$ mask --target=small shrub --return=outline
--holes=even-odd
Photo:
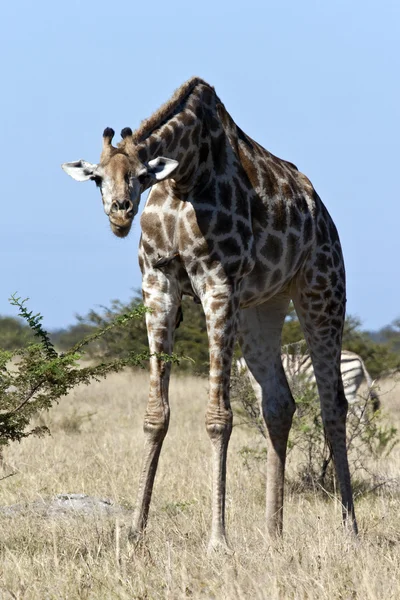
[[[29,344],[23,348],[11,351],[0,350],[0,448],[12,441],[18,441],[30,435],[43,435],[49,430],[45,425],[29,428],[32,417],[49,408],[63,396],[80,384],[88,384],[93,380],[99,380],[114,372],[119,372],[127,366],[142,366],[150,356],[148,350],[140,353],[130,352],[124,357],[93,365],[82,367],[79,362],[87,345],[98,340],[116,328],[125,328],[133,319],[142,319],[147,310],[142,306],[137,306],[129,312],[120,315],[104,327],[85,337],[63,353],[57,353],[46,330],[40,325],[43,317],[28,310],[26,306],[27,300],[22,300],[14,295],[9,302],[18,308],[20,317],[25,320],[38,342]],[[178,362],[177,355],[159,354],[162,360]],[[70,425],[75,431],[78,426],[77,417],[74,425]]]

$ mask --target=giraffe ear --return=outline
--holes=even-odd
[[[85,181],[89,180],[93,178],[98,165],[94,164],[88,162],[83,160],[67,163],[62,164],[61,166],[64,171],[74,179],[77,181]]]
[[[178,166],[178,161],[169,158],[161,157],[157,157],[157,158],[150,160],[147,165],[147,175],[152,179],[157,181],[161,181],[171,176],[171,175],[175,170]]]

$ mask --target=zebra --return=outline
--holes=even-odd
[[[362,358],[355,353],[346,350],[342,350],[340,368],[346,397],[349,404],[352,405],[357,402],[357,393],[362,383],[365,382],[368,389],[368,400],[371,400],[373,412],[376,412],[380,407],[380,400],[378,394],[373,388],[373,380],[366,367]],[[310,355],[297,353],[291,354],[283,349],[281,356],[283,366],[289,385],[292,390],[300,383],[312,387],[316,388],[316,381]],[[242,374],[248,371],[244,358],[239,358],[236,363],[236,367],[239,374]]]

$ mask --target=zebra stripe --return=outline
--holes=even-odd
[[[355,353],[344,350],[341,353],[340,367],[345,394],[349,404],[354,404],[357,400],[357,392],[364,381],[368,389],[368,399],[372,400],[373,411],[379,410],[380,404],[379,396],[373,388],[373,381],[361,357]],[[289,385],[292,388],[301,384],[311,386],[316,388],[316,381],[311,359],[310,355],[304,354],[290,354],[286,352],[281,355],[282,363]],[[239,373],[247,372],[247,366],[243,357],[237,360],[237,368]]]

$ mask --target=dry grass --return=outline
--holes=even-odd
[[[138,549],[131,548],[125,538],[130,519],[67,517],[52,520],[26,513],[12,517],[2,515],[0,599],[155,599],[159,598],[284,599],[394,599],[400,597],[400,496],[395,487],[363,498],[356,504],[361,533],[358,541],[348,538],[340,526],[340,504],[311,495],[287,495],[285,511],[285,537],[273,546],[264,537],[264,483],[261,465],[245,469],[239,451],[253,433],[235,427],[229,450],[227,513],[229,539],[235,553],[232,557],[206,555],[210,521],[210,445],[204,427],[207,385],[205,379],[174,379],[171,386],[171,424],[161,458],[145,545]],[[77,492],[108,498],[131,509],[134,502],[141,460],[142,422],[147,392],[147,375],[126,373],[75,392],[45,417],[52,430],[52,437],[28,439],[5,450],[3,477],[12,471],[17,474],[1,482],[1,505],[33,501],[60,493]],[[382,388],[382,399],[392,421],[400,428],[399,388],[387,382]],[[399,477],[400,451],[399,447],[377,467],[390,477]]]

